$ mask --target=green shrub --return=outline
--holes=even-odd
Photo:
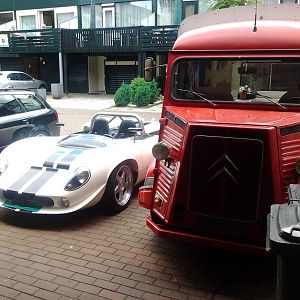
[[[133,100],[136,106],[146,106],[150,104],[151,97],[150,88],[148,84],[144,84],[136,88],[135,94]]]
[[[131,102],[134,104],[136,104],[134,99],[135,99],[136,92],[138,88],[142,86],[147,85],[147,82],[143,79],[145,78],[138,77],[133,79],[132,80],[130,84],[129,84],[131,91]]]
[[[143,92],[148,91],[149,93],[150,101],[148,104],[153,103],[159,99],[160,95],[160,88],[159,88],[157,83],[154,79],[150,82],[146,82],[144,78],[138,77],[132,80],[129,86],[130,86],[131,92],[131,103],[136,105],[139,106],[146,106],[144,105],[140,105],[136,103],[136,96],[137,90],[141,87],[143,87]],[[148,102],[148,95],[146,100],[145,98],[145,103]]]
[[[116,105],[117,106],[122,107],[126,106],[130,103],[131,97],[131,89],[129,85],[124,83],[123,83],[116,92],[114,96],[114,101]]]
[[[149,86],[150,90],[150,103],[152,104],[159,99],[161,90],[158,86],[158,84],[154,79],[146,84],[150,85]]]

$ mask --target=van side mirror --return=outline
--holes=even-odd
[[[153,58],[149,57],[150,58],[146,58],[145,61],[144,75],[145,81],[152,81],[153,79],[153,71],[154,67]]]

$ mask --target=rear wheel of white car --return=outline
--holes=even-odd
[[[113,212],[119,212],[125,209],[128,205],[130,198],[132,194],[134,183],[133,173],[129,165],[125,164],[120,164],[111,174],[108,181],[105,194],[103,198],[103,203],[107,209]]]

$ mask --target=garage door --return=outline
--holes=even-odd
[[[119,87],[120,87],[123,82],[128,84],[132,81],[131,80],[137,77],[138,71],[138,69],[136,65],[106,65],[105,68],[105,81],[106,93],[109,94],[114,94]]]

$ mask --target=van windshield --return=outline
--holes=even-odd
[[[188,101],[207,102],[213,105],[220,101],[227,103],[240,103],[259,104],[257,103],[284,106],[291,106],[300,105],[300,59],[295,58],[283,59],[261,59],[257,58],[241,59],[227,59],[217,60],[188,58],[190,59],[182,59],[175,63],[172,70],[172,81],[171,92],[172,98],[178,101]]]

